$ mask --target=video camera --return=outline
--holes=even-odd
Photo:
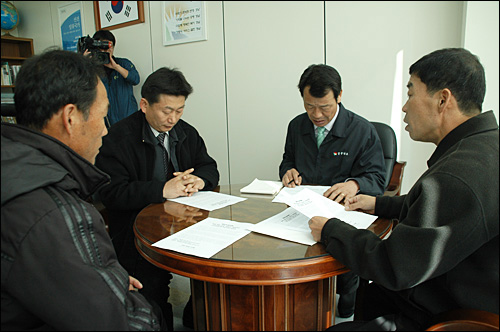
[[[90,56],[99,64],[106,64],[110,63],[110,54],[106,52],[100,50],[106,50],[112,47],[112,42],[96,40],[88,35],[86,37],[82,37],[78,40],[77,47],[77,51],[82,54],[87,50],[90,52]]]

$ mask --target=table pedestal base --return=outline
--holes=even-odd
[[[222,331],[322,331],[334,324],[335,310],[336,276],[312,282],[282,285],[258,286],[246,286],[212,283],[191,279],[191,288],[193,303],[195,330]]]

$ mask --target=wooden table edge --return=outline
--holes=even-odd
[[[238,285],[280,285],[301,283],[319,280],[344,273],[350,271],[345,266],[331,256],[326,255],[295,260],[279,261],[247,262],[218,260],[196,257],[154,247],[136,235],[136,248],[143,257],[155,266],[183,276],[202,281]]]

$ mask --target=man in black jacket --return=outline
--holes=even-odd
[[[398,218],[399,222],[388,239],[382,241],[372,233],[357,229],[335,218],[314,217],[309,221],[314,239],[325,244],[328,252],[364,279],[373,280],[364,294],[363,320],[335,325],[331,330],[423,330],[430,326],[432,318],[441,313],[456,309],[467,308],[499,313],[498,291],[499,287],[499,139],[498,124],[492,111],[481,113],[486,87],[484,70],[477,57],[461,47],[435,51],[423,57],[411,66],[408,86],[408,99],[404,107],[406,129],[413,140],[435,143],[437,147],[428,162],[428,169],[405,196],[395,197],[358,195],[346,201],[346,210],[359,210],[387,218]]]
[[[52,50],[26,60],[16,80],[15,104],[17,124],[1,124],[1,139],[2,190],[1,199],[1,272],[1,330],[160,330],[160,325],[151,305],[136,289],[142,287],[139,281],[131,277],[119,263],[101,215],[86,199],[96,190],[109,182],[109,177],[93,165],[106,129],[104,122],[109,103],[104,85],[100,80],[96,69],[89,59],[70,51]]]
[[[109,130],[109,134],[103,138],[103,145],[97,158],[96,165],[111,176],[111,183],[99,191],[100,198],[108,210],[110,234],[117,252],[119,260],[131,275],[140,279],[144,286],[142,291],[152,297],[162,308],[169,322],[173,326],[172,306],[167,302],[169,294],[169,284],[172,277],[171,273],[155,266],[145,260],[136,250],[134,242],[133,222],[138,213],[149,204],[163,202],[167,199],[182,196],[189,196],[200,190],[212,190],[218,185],[219,174],[215,160],[209,156],[203,140],[195,128],[181,119],[188,95],[192,92],[192,88],[180,71],[164,67],[151,74],[144,83],[141,91],[140,110],[112,126]]]

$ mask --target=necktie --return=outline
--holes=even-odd
[[[164,145],[164,141],[166,133],[164,131],[157,136],[157,138],[162,149],[163,155],[163,161],[165,176],[167,179],[168,175],[168,170],[169,172],[168,165],[169,165],[168,154],[166,150]]]
[[[317,144],[318,148],[319,148],[325,136],[326,127],[318,127],[317,130]]]

